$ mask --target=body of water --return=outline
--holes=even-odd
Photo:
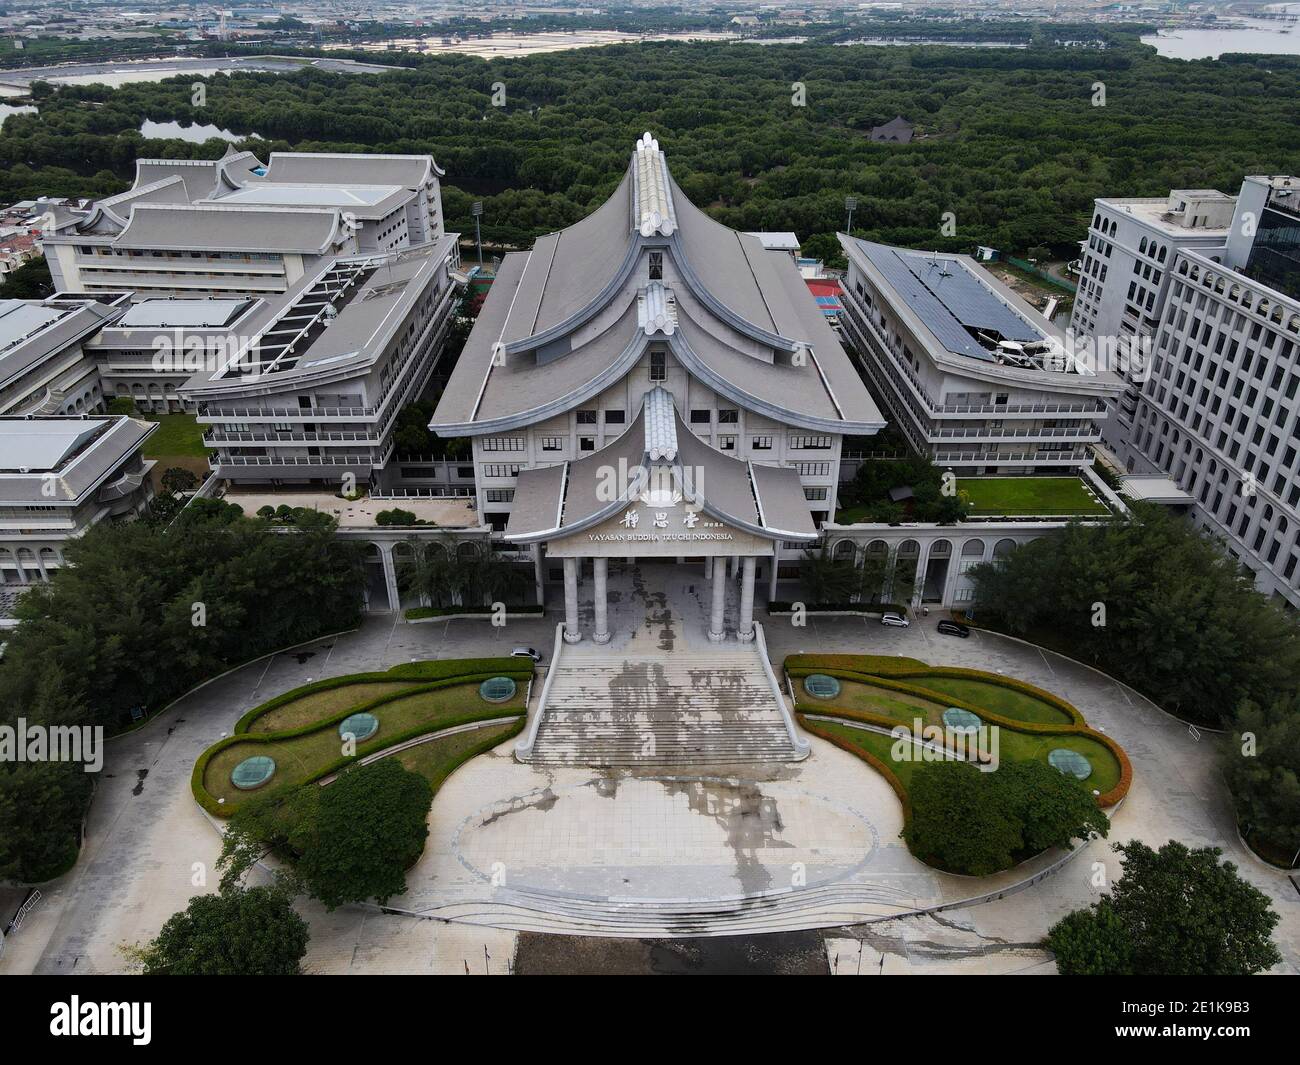
[[[180,139],[194,143],[201,143],[212,138],[218,138],[231,142],[242,140],[243,136],[215,126],[196,123],[183,124],[177,121],[160,122],[145,120],[139,128],[142,135],[149,138]]]
[[[1141,37],[1142,43],[1154,46],[1161,56],[1186,60],[1215,59],[1226,53],[1300,55],[1300,23],[1287,23],[1276,20],[1233,20],[1243,24],[1237,28],[1193,29],[1182,29],[1163,31],[1157,35]]]
[[[33,114],[37,113],[37,108],[29,105],[18,105],[0,104],[0,123],[3,123],[4,119],[12,115],[23,114]]]

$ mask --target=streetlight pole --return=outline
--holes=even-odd
[[[483,255],[482,250],[480,221],[483,211],[483,205],[481,201],[475,201],[472,205],[471,212],[475,222],[477,253],[479,269],[481,274],[483,266]]]
[[[856,197],[848,194],[845,198],[844,203],[847,213],[846,233],[851,234],[853,213],[858,205],[858,201]]]

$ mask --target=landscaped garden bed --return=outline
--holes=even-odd
[[[859,655],[800,655],[788,656],[784,668],[794,682],[796,709],[804,728],[856,753],[882,771],[906,803],[911,774],[922,761],[894,759],[895,738],[854,727],[855,723],[891,729],[903,726],[911,730],[918,719],[923,726],[944,727],[944,711],[955,708],[975,714],[983,724],[1000,728],[1000,758],[1013,761],[1031,759],[1048,763],[1052,751],[1071,750],[1086,758],[1092,771],[1084,782],[1102,807],[1115,804],[1126,794],[1132,775],[1128,760],[1118,743],[1088,727],[1079,711],[1063,699],[1028,683],[977,670],[932,666],[911,658]],[[840,693],[830,699],[814,697],[803,689],[802,679],[815,674],[831,676],[840,682]],[[809,714],[841,721],[808,721]]]
[[[287,792],[318,780],[372,755],[415,738],[478,722],[512,717],[518,720],[453,734],[395,752],[393,757],[428,779],[435,789],[458,764],[487,745],[494,745],[523,726],[530,673],[513,657],[410,663],[385,672],[331,678],[287,692],[247,712],[236,725],[233,734],[207,749],[196,763],[191,785],[197,801],[212,814],[228,818],[253,796]],[[255,757],[271,758],[275,770],[257,787],[237,786],[231,778],[236,767]],[[515,687],[510,697],[492,702],[480,694],[483,682],[506,677]],[[360,715],[370,715],[378,724],[366,737],[339,735],[344,720],[364,720]],[[506,690],[501,683],[492,690]]]

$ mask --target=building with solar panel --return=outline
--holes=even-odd
[[[898,429],[916,449],[962,477],[982,475],[1076,474],[1092,464],[1089,445],[1100,441],[1110,402],[1123,390],[1117,375],[1090,365],[1071,350],[1064,334],[967,256],[921,252],[887,246],[839,234],[849,265],[843,288],[843,328],[856,349],[864,373]]]

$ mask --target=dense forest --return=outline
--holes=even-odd
[[[633,140],[646,129],[657,135],[685,192],[720,220],[736,228],[794,230],[812,254],[835,258],[846,193],[858,197],[854,231],[893,243],[963,251],[983,243],[1014,251],[1044,244],[1064,253],[1082,236],[1094,196],[1162,195],[1174,186],[1234,189],[1244,173],[1300,171],[1300,115],[1286,103],[1300,97],[1300,59],[1271,56],[1188,62],[1160,58],[1130,37],[1117,37],[1107,49],[1057,47],[1037,37],[1030,48],[891,47],[669,42],[626,45],[506,59],[404,54],[405,69],[385,75],[343,75],[308,69],[288,75],[244,73],[207,79],[206,107],[191,106],[192,76],[121,87],[35,85],[39,115],[10,115],[0,133],[0,201],[36,195],[103,195],[128,187],[136,156],[214,156],[225,150],[223,141],[146,140],[137,132],[143,119],[209,123],[251,138],[241,143],[261,153],[285,149],[432,153],[447,172],[444,197],[449,228],[471,232],[470,203],[482,199],[485,242],[523,246],[540,233],[570,224],[603,202],[622,175]],[[908,145],[872,144],[868,131],[897,114],[915,123],[919,137]],[[940,232],[945,211],[955,215],[955,233]],[[496,84],[504,86],[505,106],[491,104]],[[794,106],[798,82],[807,105]]]

